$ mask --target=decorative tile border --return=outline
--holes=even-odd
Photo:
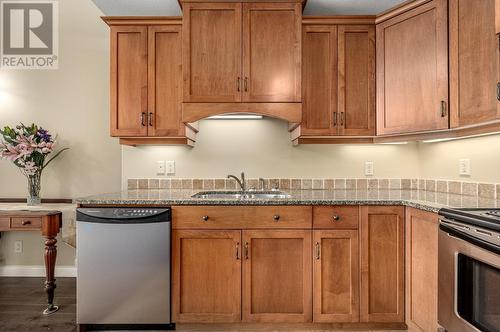
[[[392,179],[362,178],[358,179],[352,178],[318,179],[281,178],[281,179],[274,178],[272,179],[264,179],[264,183],[265,189],[270,189],[277,188],[285,190],[304,190],[313,189],[336,190],[378,190],[383,189],[422,190],[434,193],[454,194],[492,199],[500,199],[500,184],[458,181],[454,180],[416,179]],[[204,179],[178,179],[152,178],[150,179],[127,179],[127,186],[129,190],[138,189],[187,189],[210,190],[233,190],[237,189],[237,182],[233,179],[224,179],[220,178]],[[259,179],[246,179],[247,188],[258,189],[260,184]]]

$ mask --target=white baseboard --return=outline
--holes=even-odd
[[[36,266],[14,265],[6,265],[4,266],[0,266],[0,277],[45,277],[45,266]],[[76,277],[76,266],[55,266],[55,277]]]

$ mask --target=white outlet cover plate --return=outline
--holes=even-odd
[[[175,166],[175,161],[166,161],[166,174],[172,175],[175,174],[176,171]]]
[[[471,174],[471,160],[469,159],[460,159],[459,162],[459,175],[464,176],[470,176]]]
[[[164,175],[166,173],[165,162],[166,161],[157,161],[157,175]]]
[[[373,176],[374,174],[374,163],[370,161],[366,161],[368,162],[365,162],[365,172],[364,170],[365,176]]]

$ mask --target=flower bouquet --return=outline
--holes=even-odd
[[[62,149],[46,161],[47,156],[54,151],[55,143],[55,138],[46,130],[34,124],[26,126],[22,123],[14,128],[6,127],[0,131],[0,157],[4,158],[13,162],[19,169],[28,179],[28,190],[29,196],[27,201],[28,205],[36,205],[41,203],[40,196],[41,175],[44,168],[64,151],[69,148]]]

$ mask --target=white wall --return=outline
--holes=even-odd
[[[306,178],[351,177],[358,178],[364,177],[364,161],[374,161],[375,177],[387,178],[412,177],[418,176],[418,158],[416,144],[400,145],[303,145],[294,147],[291,142],[286,122],[267,118],[263,120],[205,120],[201,122],[199,134],[194,148],[174,146],[122,147],[122,186],[126,189],[126,178],[156,178],[156,161],[161,160],[174,160],[176,164],[176,178],[205,178],[224,177],[228,174],[236,174],[244,170],[248,177],[273,177]]]
[[[53,162],[46,170],[42,178],[42,198],[69,198],[86,195],[119,190],[121,177],[120,168],[121,150],[117,140],[109,137],[108,85],[109,77],[109,29],[100,19],[100,12],[90,0],[59,0],[60,20],[59,38],[60,54],[59,70],[50,71],[20,70],[0,70],[0,126],[13,125],[21,121],[27,124],[34,122],[59,135],[59,146],[71,147],[59,160]],[[43,265],[43,246],[40,234],[23,232],[2,233],[0,240],[0,264]],[[0,159],[0,197],[26,197],[26,180],[17,169],[7,161]],[[74,250],[60,241],[58,248],[58,265],[74,265]],[[14,240],[22,240],[24,245],[24,254],[13,254]]]

